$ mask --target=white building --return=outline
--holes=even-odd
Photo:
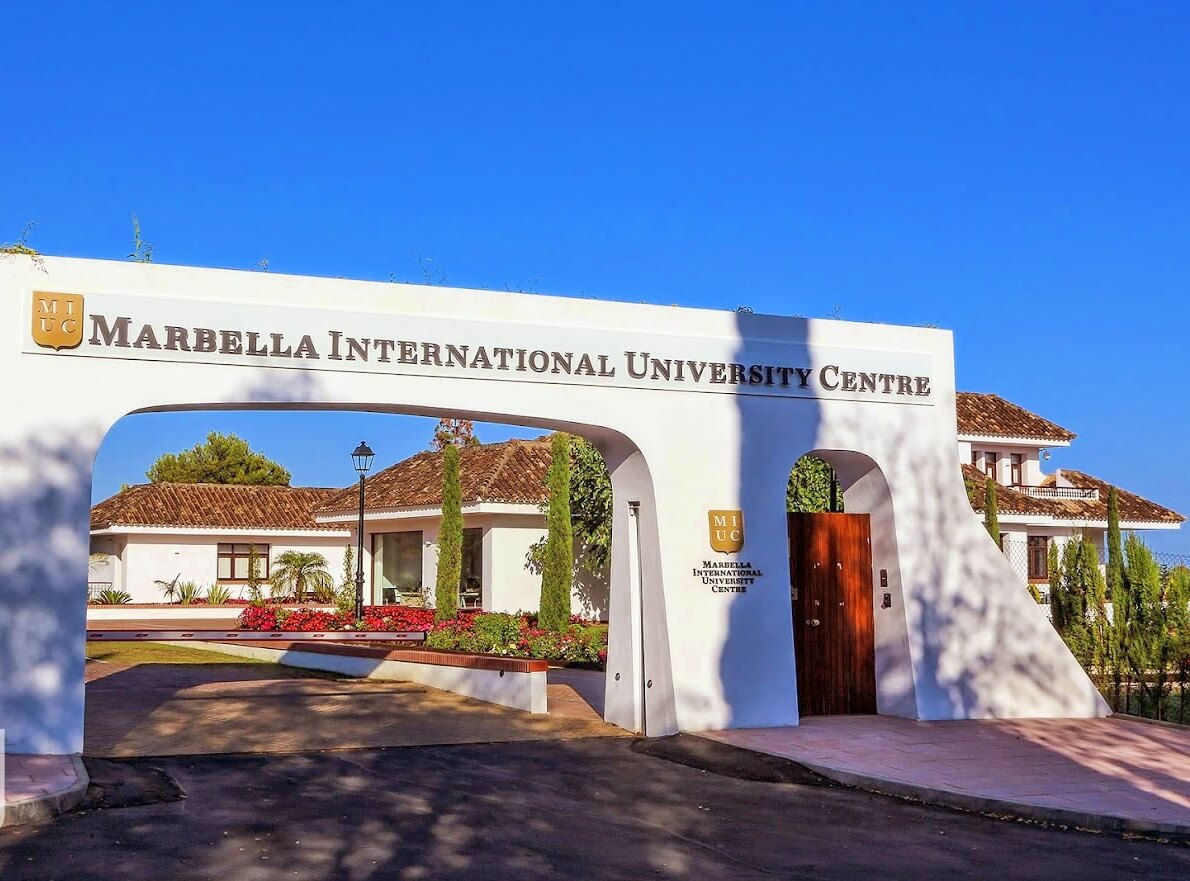
[[[243,596],[248,580],[248,561],[253,548],[267,570],[278,555],[291,550],[322,553],[333,566],[338,561],[352,534],[341,525],[316,523],[313,508],[337,495],[339,490],[301,487],[160,483],[133,486],[93,506],[91,517],[91,553],[103,555],[98,565],[93,564],[89,576],[92,596],[97,588],[110,587],[127,592],[135,603],[159,603],[165,601],[159,582],[194,582],[205,589],[215,583],[227,588],[233,598]]]
[[[496,611],[537,610],[542,579],[529,560],[530,547],[545,537],[546,476],[551,462],[550,442],[547,438],[468,446],[460,448],[460,479],[464,530],[460,606]],[[440,452],[423,452],[368,477],[365,487],[365,569],[370,572],[368,602],[433,605],[437,575],[438,545],[442,498],[443,458]],[[321,504],[313,514],[319,525],[350,528],[353,544],[358,526],[358,486],[352,485]],[[608,598],[607,579],[576,577],[571,610],[588,618],[606,619]]]
[[[956,396],[959,454],[973,509],[983,517],[986,478],[996,482],[1001,548],[1022,580],[1037,585],[1044,595],[1048,590],[1047,563],[1050,543],[1064,544],[1071,536],[1082,535],[1104,554],[1109,483],[1076,470],[1062,469],[1046,475],[1041,463],[1049,457],[1048,449],[1070,446],[1076,434],[996,395],[960,392]],[[1129,531],[1178,529],[1185,518],[1180,514],[1116,486],[1121,528]]]
[[[217,583],[237,598],[245,595],[250,554],[255,552],[266,573],[278,555],[290,550],[321,552],[337,580],[341,579],[344,551],[357,546],[358,484],[341,489],[161,483],[134,486],[96,505],[92,513],[92,552],[104,556],[91,573],[92,591],[109,586],[127,592],[135,603],[163,602],[162,582],[192,581],[204,587]],[[460,605],[495,611],[536,610],[541,577],[528,562],[529,550],[545,533],[545,477],[552,457],[548,440],[512,440],[504,443],[471,446],[460,449],[460,476],[464,529]],[[366,603],[434,604],[443,471],[441,453],[423,452],[378,472],[366,480],[364,559]],[[607,579],[579,577],[572,600],[572,611],[594,618],[607,617]]]

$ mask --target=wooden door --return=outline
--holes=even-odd
[[[790,570],[799,715],[872,714],[876,712],[872,567],[870,540],[870,522],[868,514],[821,513],[788,515]]]

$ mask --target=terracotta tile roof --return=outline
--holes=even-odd
[[[95,505],[91,513],[91,530],[125,526],[297,530],[338,530],[341,526],[315,522],[313,509],[337,494],[338,489],[278,486],[250,486],[206,484],[158,483],[136,485]]]
[[[1038,499],[997,482],[997,506],[1000,514],[1021,514],[1046,519],[1099,522],[1107,520],[1107,500],[1110,484],[1081,472],[1064,469],[1054,475],[1045,476],[1041,485],[1045,487],[1057,487],[1059,473],[1070,486],[1083,489],[1095,489],[1099,491],[1099,499]],[[1117,487],[1121,523],[1182,523],[1185,518],[1176,512]],[[985,474],[971,464],[962,464],[962,470],[964,481],[973,510],[980,514],[984,512]]]
[[[545,478],[552,460],[549,440],[512,440],[502,443],[477,445],[460,448],[460,479],[463,504],[482,501],[533,504],[538,505],[546,500]],[[441,506],[442,452],[423,452],[386,468],[366,480],[365,497],[367,510]],[[320,506],[318,514],[340,513],[358,509],[358,484],[342,490]]]
[[[996,489],[998,513],[1035,515],[1043,517],[1052,516],[1054,512],[1049,502],[1038,499],[998,483]],[[969,464],[963,464],[962,469],[964,481],[973,510],[982,514],[984,510],[986,475],[977,468]]]
[[[994,394],[958,392],[956,399],[958,434],[992,437],[1021,438],[1061,441],[1070,441],[1077,437],[1074,433]]]
[[[1058,486],[1060,477],[1072,486],[1083,489],[1095,489],[1099,491],[1099,499],[1061,499],[1050,502],[1062,512],[1056,515],[1062,518],[1106,521],[1108,494],[1111,485],[1106,482],[1085,473],[1068,469],[1061,470],[1043,479],[1042,486]],[[1121,488],[1116,488],[1121,523],[1182,523],[1186,518],[1174,511]]]

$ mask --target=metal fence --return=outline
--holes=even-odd
[[[1178,567],[1185,567],[1190,568],[1190,554],[1164,553],[1154,552],[1153,555],[1158,565],[1163,569],[1172,569]]]
[[[95,600],[100,592],[113,586],[113,582],[109,581],[88,581],[88,602]]]
[[[1048,564],[1048,546],[1044,554],[1039,554],[1037,559],[1032,560],[1033,565],[1031,570],[1030,563],[1031,552],[1028,545],[1018,542],[1006,542],[1002,550],[1005,556],[1023,584],[1031,584],[1039,593],[1043,604],[1049,604]],[[1184,554],[1161,552],[1153,552],[1153,557],[1163,572],[1179,567],[1190,567],[1190,554]],[[1106,550],[1100,552],[1100,564],[1105,567],[1107,560]]]

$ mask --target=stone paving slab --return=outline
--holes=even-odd
[[[8,826],[37,822],[71,809],[81,800],[86,791],[88,780],[85,768],[77,756],[65,755],[13,755],[3,756],[4,786],[3,790],[4,808],[1,825]]]
[[[294,678],[292,669],[271,675],[272,665],[142,665],[90,673],[86,705],[85,754],[100,757],[156,756],[225,753],[281,753],[320,750],[574,738],[626,735],[625,731],[602,721],[565,685],[554,690],[555,705],[549,714],[530,714],[412,683],[369,680]]]
[[[920,722],[885,716],[809,717],[796,727],[702,732],[702,736],[738,747],[789,758],[838,781],[958,807],[1008,813],[1095,829],[1144,832],[1190,838],[1190,729],[1115,718],[1082,720],[1050,719]]]

